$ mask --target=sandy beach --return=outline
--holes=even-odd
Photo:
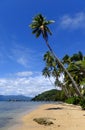
[[[36,110],[35,110],[28,114],[23,117],[22,117],[21,121],[22,123],[14,128],[16,130],[85,130],[85,111],[81,110],[82,109],[78,106],[70,105],[63,103],[59,104],[46,104],[41,106]],[[39,124],[33,120],[36,118],[39,119],[39,118],[46,119],[52,122],[54,123],[50,125],[43,125]]]

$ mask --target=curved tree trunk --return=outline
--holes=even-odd
[[[78,95],[78,96],[83,97],[82,94],[81,94],[79,89],[76,83],[70,74],[67,70],[63,65],[56,55],[55,54],[49,44],[47,40],[48,39],[45,39],[46,43],[47,46],[54,57],[60,66],[61,66],[64,71],[69,77],[72,82],[72,83],[75,88],[76,92]]]
[[[68,91],[66,87],[62,85],[61,86],[61,87],[65,94],[68,99],[70,96]]]

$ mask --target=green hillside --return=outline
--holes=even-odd
[[[66,98],[65,94],[63,93],[64,92],[59,90],[53,89],[52,90],[46,91],[41,94],[38,95],[33,98],[32,101],[64,101]]]

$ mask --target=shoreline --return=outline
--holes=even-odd
[[[40,106],[36,109],[29,113],[28,113],[25,115],[20,119],[20,124],[17,125],[11,128],[10,130],[45,130],[43,129],[48,130],[85,130],[85,111],[81,110],[80,106],[77,106],[64,103],[56,104],[57,103],[53,104],[45,104]],[[39,124],[33,120],[36,118],[42,118],[49,119],[54,123],[48,126]]]
[[[13,118],[13,121],[6,125],[6,127],[3,127],[2,130],[6,129],[7,130],[19,130],[17,129],[19,125],[20,127],[23,121],[22,120],[24,116],[28,115],[33,111],[37,109],[38,107],[42,105],[40,101],[38,105],[33,105],[33,108],[29,109],[26,108],[25,111],[22,111],[17,114],[16,112],[17,116],[16,114]],[[35,101],[34,104],[36,104]]]

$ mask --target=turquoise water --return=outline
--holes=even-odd
[[[30,112],[38,107],[40,105],[45,103],[43,102],[0,102],[0,130],[7,130],[7,128],[11,126],[19,123],[18,120],[19,117],[29,112]]]

